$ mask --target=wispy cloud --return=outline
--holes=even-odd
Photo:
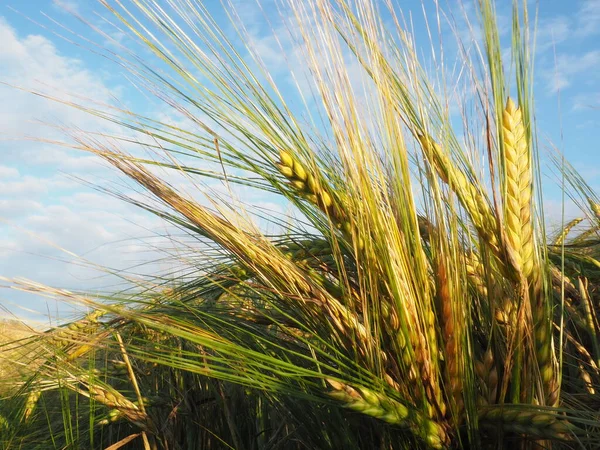
[[[566,223],[577,217],[582,217],[583,213],[576,204],[567,197],[564,204],[561,201],[553,199],[546,199],[544,202],[544,213],[546,222],[550,233],[554,233],[563,228]]]
[[[574,31],[576,36],[583,37],[589,37],[600,33],[600,0],[585,0],[577,13],[576,20],[577,26]]]
[[[545,74],[548,84],[548,88],[551,93],[555,93],[572,85],[580,74],[585,74],[589,80],[591,74],[598,74],[600,67],[600,50],[593,50],[579,55],[573,54],[561,54],[557,56],[555,64],[551,72]]]
[[[78,13],[80,12],[79,7],[77,0],[53,0],[53,4],[57,9],[65,11],[74,13]]]
[[[560,48],[561,44],[572,42],[579,42],[600,33],[600,0],[584,0],[570,15],[560,15],[540,18],[536,27],[536,52],[540,54],[556,48]]]
[[[573,110],[577,111],[594,109],[600,111],[600,92],[591,93],[579,94],[573,97]],[[597,126],[597,122],[591,121],[587,121],[588,126],[593,124]]]
[[[569,17],[562,16],[540,19],[536,31],[536,52],[539,54],[551,49],[566,41],[571,35],[571,27],[572,21]]]

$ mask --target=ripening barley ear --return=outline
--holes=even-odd
[[[583,218],[575,218],[568,223],[564,227],[556,237],[553,243],[554,246],[562,246],[565,240],[571,231],[585,219]]]
[[[504,429],[506,431],[513,431],[517,433],[523,433],[539,439],[547,439],[561,441],[571,441],[573,438],[573,434],[578,428],[565,419],[555,414],[549,414],[542,410],[528,410],[524,408],[495,406],[480,409],[479,420],[481,426]]]
[[[329,392],[329,396],[344,403],[345,407],[379,419],[391,424],[401,427],[409,428],[431,448],[436,449],[446,448],[450,443],[449,438],[444,427],[397,401],[388,397],[365,388],[354,388],[334,380],[326,380],[333,389]]]
[[[119,392],[113,389],[109,389],[99,384],[90,384],[87,388],[87,392],[81,391],[85,395],[89,395],[89,397],[113,410],[119,411],[123,417],[143,430],[155,434],[156,432],[156,427],[152,420],[142,409]]]
[[[437,299],[440,309],[440,315],[443,341],[445,345],[444,351],[447,389],[450,398],[451,412],[454,417],[455,422],[460,422],[463,412],[464,407],[463,392],[463,371],[461,365],[462,350],[461,345],[462,336],[461,327],[458,321],[460,321],[463,311],[460,310],[458,302],[455,301],[452,289],[451,277],[447,275],[448,269],[444,266],[445,262],[439,261],[437,265],[436,276],[438,285],[437,288]]]
[[[41,395],[41,389],[37,389],[31,391],[28,395],[26,400],[25,407],[23,415],[23,419],[26,423],[36,408]]]
[[[596,219],[600,221],[600,204],[599,204],[592,199],[589,199],[588,197],[589,206],[594,215]]]
[[[279,170],[289,181],[295,192],[319,208],[332,222],[335,227],[342,230],[348,239],[356,241],[357,249],[360,250],[364,247],[364,238],[360,236],[353,238],[353,227],[347,213],[341,205],[335,201],[331,191],[326,182],[318,173],[314,173],[309,169],[305,168],[303,164],[293,157],[291,153],[283,150],[279,152],[280,162],[277,166]]]
[[[481,385],[481,397],[478,398],[478,402],[483,405],[495,404],[497,400],[499,377],[492,349],[488,348],[485,352],[482,361],[475,361],[475,372],[479,378]]]
[[[469,180],[463,171],[454,165],[440,145],[428,137],[420,135],[418,138],[425,155],[436,170],[441,179],[450,186],[467,212],[479,236],[495,257],[507,275],[518,280],[518,270],[515,266],[513,247],[507,248],[503,245],[497,219],[486,196],[479,186]]]
[[[324,180],[317,180],[315,174],[309,173],[299,161],[294,159],[290,153],[284,151],[280,151],[280,163],[278,167],[280,171],[290,182],[294,189],[312,203],[318,206],[324,212],[330,215],[336,226],[343,227],[344,219],[342,212],[338,206],[334,206],[333,200],[325,184]]]

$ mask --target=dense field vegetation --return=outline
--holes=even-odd
[[[413,39],[396,14],[378,2],[335,0],[290,1],[299,51],[312,79],[300,89],[307,103],[302,113],[292,109],[251,48],[239,54],[239,42],[231,45],[200,2],[173,0],[168,8],[150,0],[133,0],[128,10],[116,0],[104,2],[124,30],[173,71],[168,76],[132,53],[107,53],[140,80],[139,84],[187,117],[189,130],[119,109],[85,110],[147,137],[137,145],[168,157],[149,161],[122,150],[132,143],[122,137],[71,132],[73,144],[102,158],[147,191],[148,197],[122,197],[166,220],[198,245],[172,241],[182,256],[177,274],[135,281],[127,291],[94,296],[19,280],[7,281],[12,287],[86,306],[91,312],[80,320],[20,340],[17,359],[29,368],[5,377],[0,410],[0,446],[5,449],[120,448],[161,449],[598,448],[600,444],[599,241],[600,199],[565,161],[556,155],[556,167],[568,183],[569,194],[582,206],[582,216],[554,234],[544,224],[533,105],[529,16],[515,1],[510,66],[504,67],[493,3],[480,0],[481,52],[465,52],[463,72],[471,89],[458,99],[421,68]],[[289,219],[275,216],[209,192],[206,199],[190,198],[156,175],[156,165],[200,179],[219,179],[227,188],[241,186],[293,204]],[[251,222],[251,213],[270,223],[269,235]],[[450,109],[459,108],[463,121],[452,120]]]

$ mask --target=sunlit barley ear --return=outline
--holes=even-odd
[[[339,206],[335,205],[329,191],[325,186],[323,180],[317,181],[318,174],[309,173],[299,161],[294,159],[290,153],[285,151],[280,151],[280,163],[278,167],[281,173],[289,180],[291,185],[297,192],[308,200],[316,205],[326,213],[331,215],[332,220],[340,227],[343,227],[344,219],[342,210]]]
[[[341,205],[336,202],[328,186],[318,173],[311,173],[310,169],[305,168],[301,162],[294,158],[289,151],[279,151],[280,161],[277,166],[280,172],[289,180],[290,184],[299,195],[315,205],[330,218],[336,228],[341,229],[350,240],[355,240],[359,250],[364,247],[364,238],[360,236],[352,237],[353,226],[348,214]]]
[[[595,201],[592,199],[588,198],[589,206],[594,215],[597,220],[600,220],[600,204]]]
[[[531,158],[531,153],[527,139],[521,111],[509,96],[502,117],[503,128],[502,132],[504,148],[506,173],[505,221],[509,243],[515,251],[518,268],[526,279],[531,276],[535,262],[533,236],[532,213],[533,172]]]

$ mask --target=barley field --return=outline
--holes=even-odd
[[[504,61],[493,0],[476,0],[479,33],[476,50],[464,53],[462,73],[469,91],[447,91],[423,65],[410,28],[393,3],[365,0],[286,0],[307,82],[296,81],[305,105],[290,104],[250,46],[243,56],[213,20],[205,3],[188,0],[100,0],[119,27],[172,72],[148,64],[144,56],[111,50],[105,52],[139,81],[139,87],[184,115],[190,125],[187,129],[124,109],[68,104],[145,137],[133,143],[121,136],[66,129],[70,145],[103,160],[144,192],[143,197],[112,193],[162,219],[188,239],[172,239],[180,257],[177,276],[128,277],[126,289],[104,293],[66,290],[27,279],[1,279],[4,286],[88,308],[86,316],[37,333],[14,325],[8,336],[2,331],[1,369],[0,442],[1,449],[254,449],[600,449],[600,252],[600,198],[560,153],[548,152],[570,198],[581,207],[580,217],[553,229],[544,221],[542,183],[553,182],[543,177],[531,82],[533,25],[527,2],[514,1],[509,62]],[[288,206],[284,217],[250,207],[232,193],[237,189],[250,189]],[[196,182],[197,193],[183,192],[155,169],[173,171]],[[202,189],[206,180],[218,180],[231,197]],[[243,43],[244,25],[233,14],[233,22]],[[142,158],[131,145],[162,156]],[[458,109],[460,123],[449,112]]]

